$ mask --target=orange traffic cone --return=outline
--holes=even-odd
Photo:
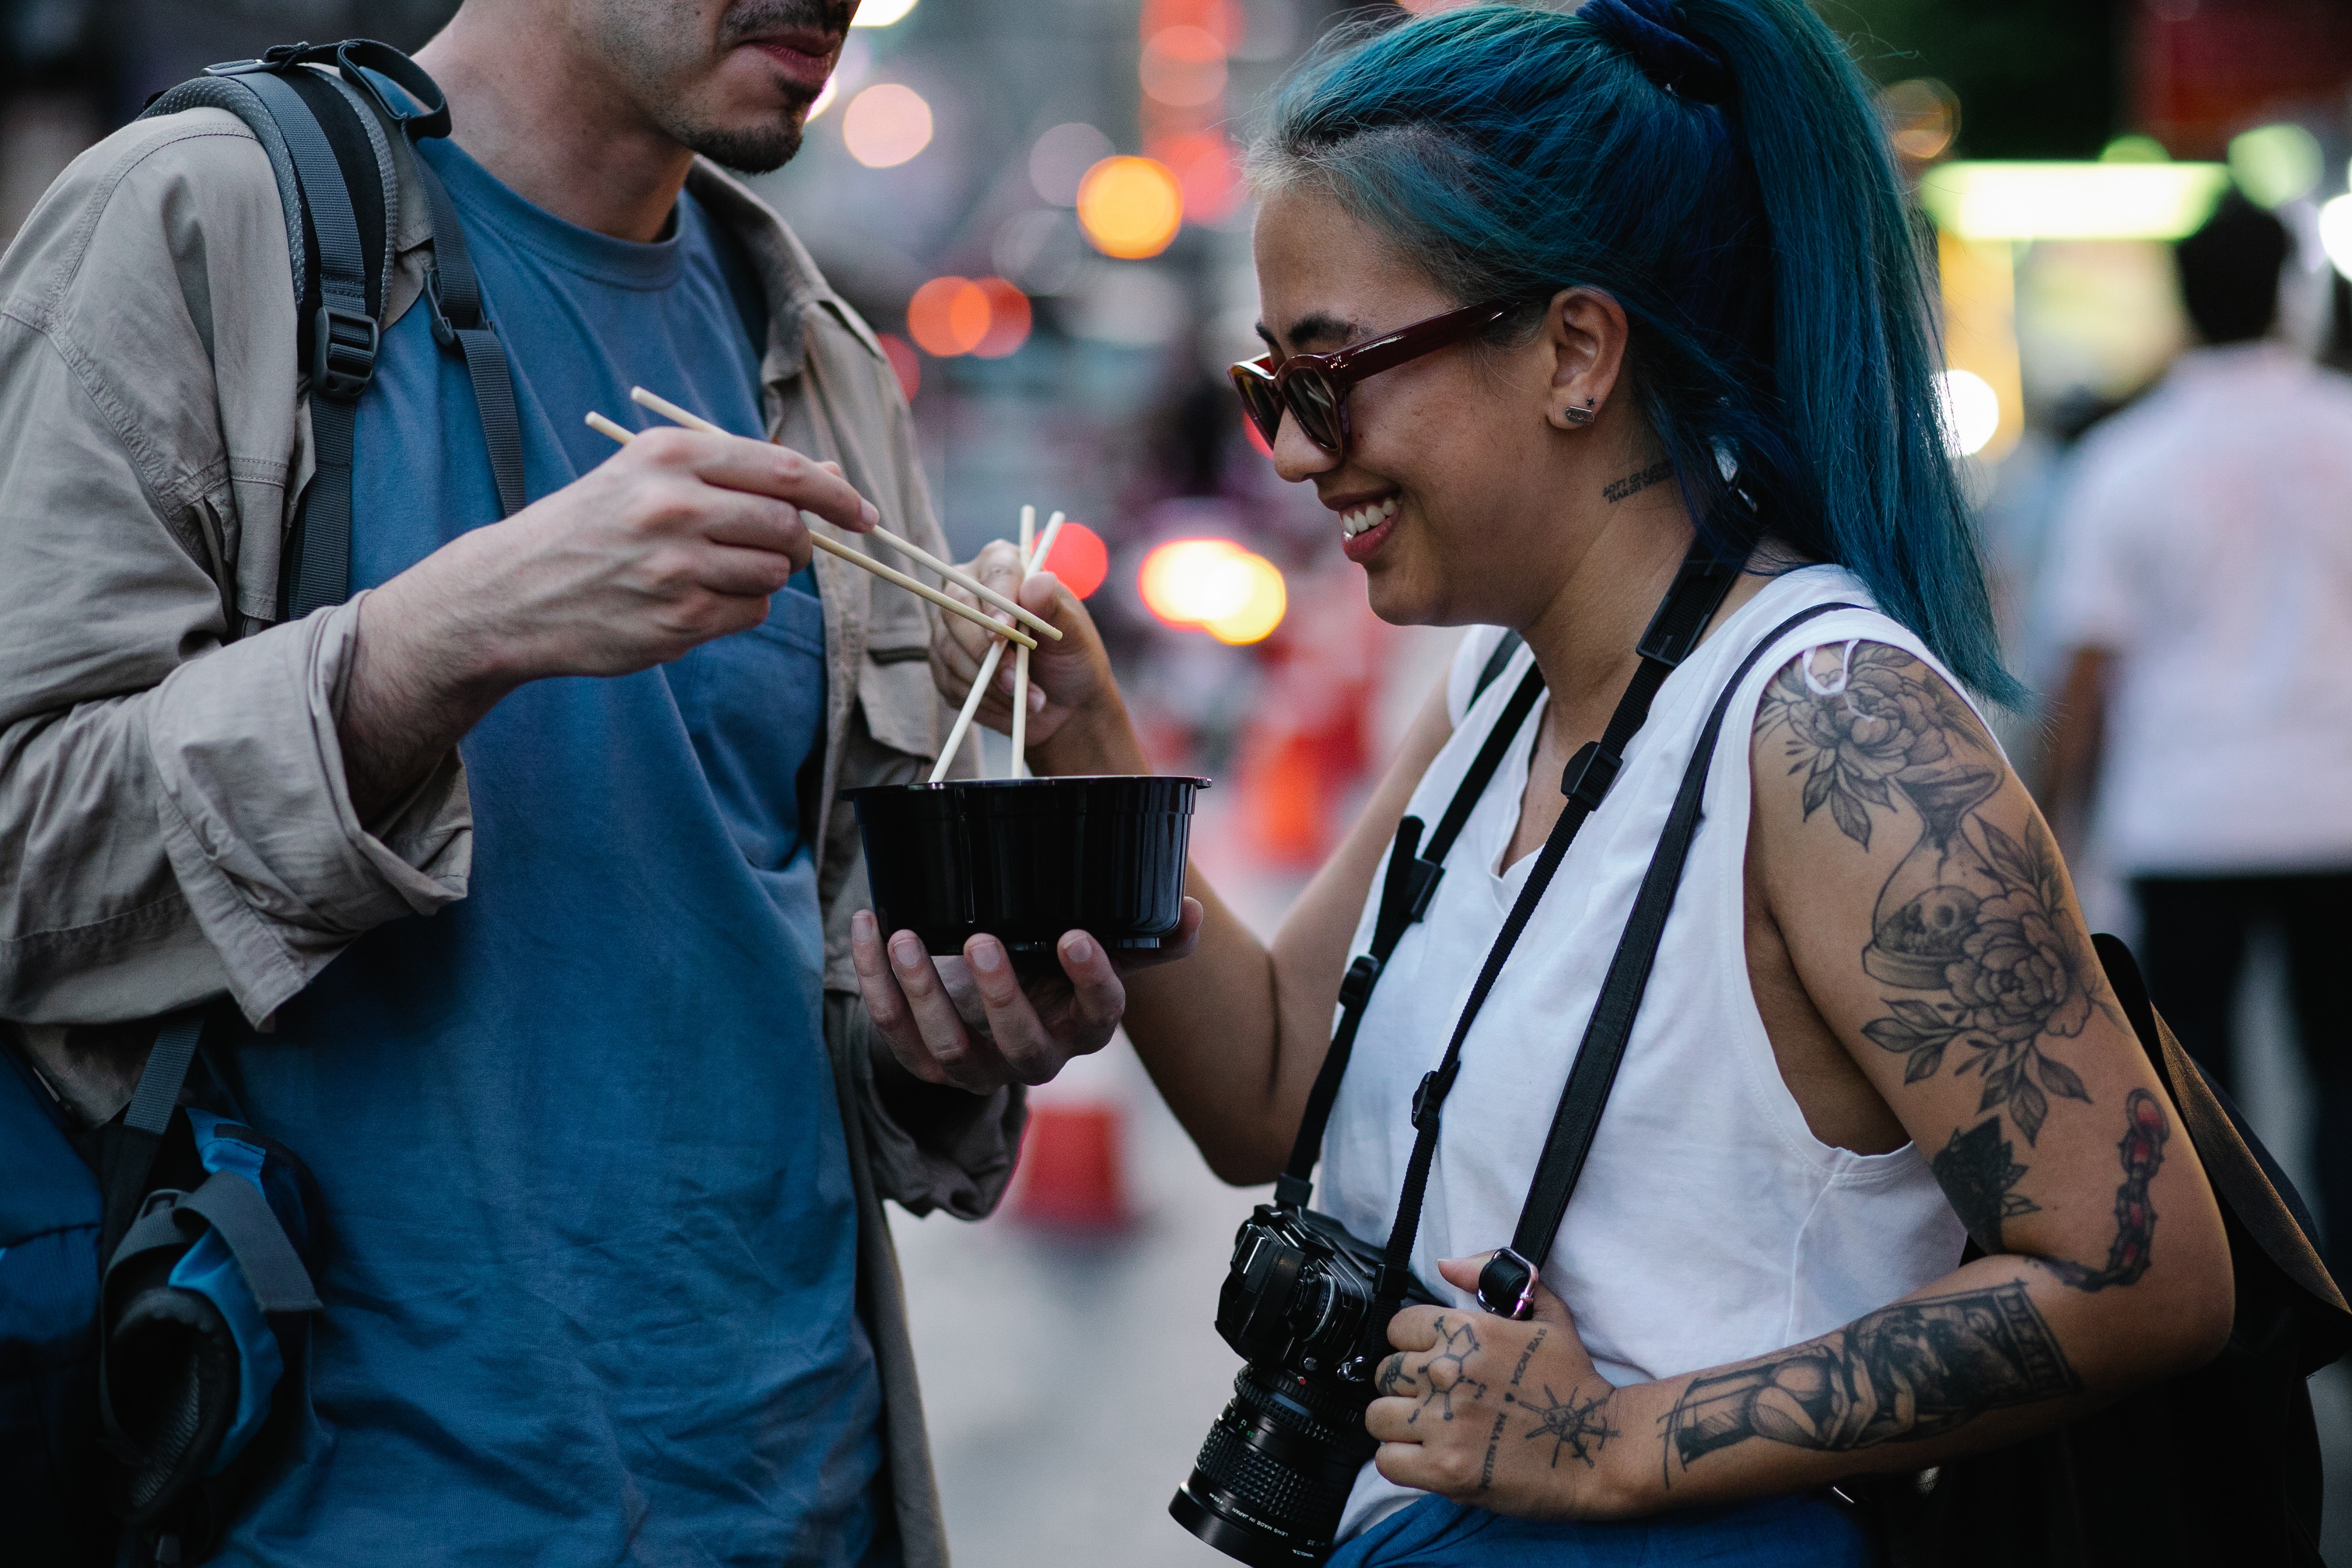
[[[1125,1188],[1123,1125],[1119,1107],[1106,1101],[1052,1101],[1032,1104],[1021,1152],[1014,1212],[1023,1220],[1045,1225],[1100,1230],[1124,1227],[1134,1216]]]

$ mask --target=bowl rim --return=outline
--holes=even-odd
[[[1028,787],[1145,782],[1190,784],[1201,790],[1213,787],[1210,777],[1182,774],[1081,774],[1038,776],[1018,779],[952,779],[937,781],[917,780],[900,784],[878,784],[857,786],[840,792],[836,798],[846,802],[863,795],[904,792],[948,793],[953,791],[1017,789]]]

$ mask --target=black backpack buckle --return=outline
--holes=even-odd
[[[365,312],[323,303],[314,318],[311,375],[312,392],[341,401],[357,401],[372,379],[380,343],[380,330],[374,319]]]

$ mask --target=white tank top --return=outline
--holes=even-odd
[[[1801,650],[1865,638],[1904,648],[1947,675],[1916,637],[1874,608],[1832,611],[1781,637],[1739,683],[1722,726],[1688,862],[1612,1091],[1542,1277],[1564,1300],[1601,1373],[1621,1385],[1761,1355],[1822,1334],[1926,1285],[1958,1266],[1965,1232],[1914,1147],[1865,1156],[1817,1141],[1782,1078],[1750,990],[1744,944],[1744,870],[1750,801],[1749,734],[1764,685]],[[1664,681],[1601,806],[1583,826],[1465,1040],[1459,1078],[1448,1096],[1413,1258],[1415,1275],[1442,1299],[1474,1302],[1440,1280],[1435,1262],[1508,1244],[1587,1021],[1701,728],[1725,681],[1759,638],[1794,613],[1820,603],[1871,604],[1866,589],[1844,569],[1822,565],[1781,575],[1730,616]],[[1537,856],[1496,872],[1515,832],[1546,700],[1539,699],[1454,846],[1431,909],[1402,938],[1374,991],[1328,1127],[1315,1205],[1375,1244],[1387,1240],[1413,1137],[1409,1107],[1418,1080],[1440,1060],[1474,981]],[[1532,659],[1523,648],[1474,704],[1470,689],[1501,636],[1489,627],[1464,639],[1448,686],[1454,732],[1415,789],[1408,812],[1434,826]],[[1344,1539],[1423,1494],[1389,1483],[1366,1464],[1341,1525]],[[1350,952],[1370,947],[1378,899],[1377,876]]]

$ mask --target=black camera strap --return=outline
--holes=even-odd
[[[1731,696],[1764,653],[1797,626],[1832,610],[1856,607],[1838,602],[1813,606],[1785,619],[1755,646],[1726,682],[1696,743],[1580,1045],[1510,1245],[1492,1257],[1480,1274],[1477,1294],[1481,1307],[1514,1318],[1527,1317],[1541,1261],[1549,1253],[1585,1162],[1639,1010],[1701,814],[1701,800]],[[1400,1229],[1408,1258],[1413,1236]],[[1434,1127],[1424,1135],[1433,1146]]]

